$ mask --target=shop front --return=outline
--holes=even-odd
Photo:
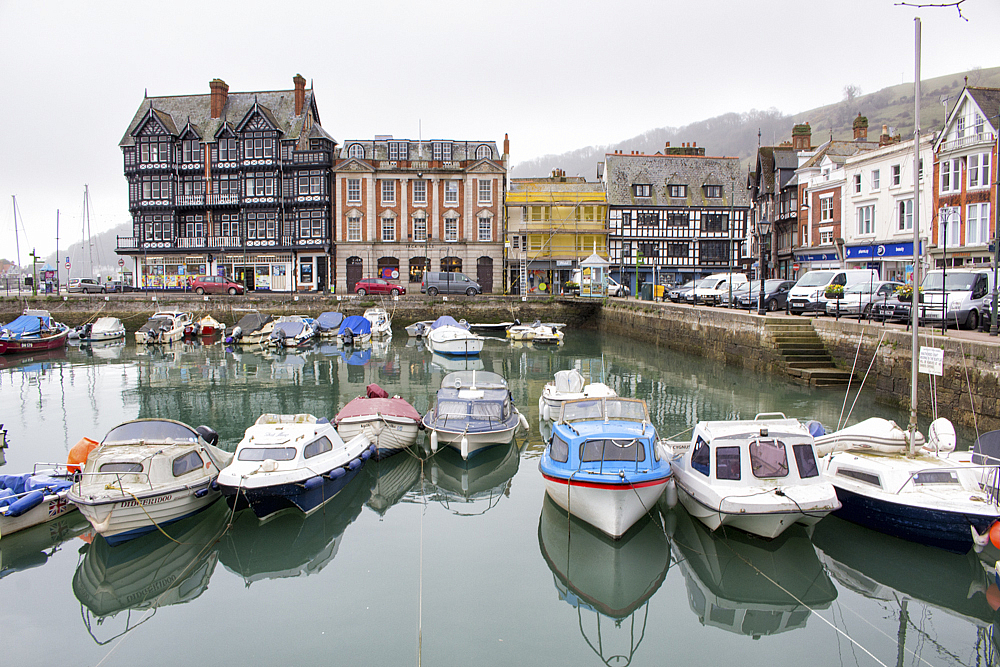
[[[882,280],[896,280],[905,281],[906,277],[912,274],[913,250],[913,242],[901,242],[897,243],[882,243],[848,246],[845,249],[847,268],[858,269],[873,268],[878,270]],[[923,247],[922,241],[918,254],[922,257]]]
[[[136,256],[138,279],[137,287],[141,289],[172,290],[184,290],[193,277],[203,275],[223,276],[244,284],[248,290],[289,291],[291,287],[292,255],[226,254],[219,254],[198,256]]]
[[[841,268],[841,263],[837,253],[834,249],[827,252],[810,252],[796,254],[796,262],[799,266],[795,278],[801,277],[806,271],[821,269],[837,269]]]

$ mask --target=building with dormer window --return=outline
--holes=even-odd
[[[409,284],[417,291],[425,271],[462,272],[477,281],[485,293],[502,284],[503,256],[503,207],[506,185],[508,143],[505,138],[503,155],[494,141],[412,140],[377,135],[373,140],[346,140],[340,149],[333,169],[335,186],[334,239],[336,246],[335,284],[338,292],[353,293],[356,281],[372,276]]]
[[[222,275],[246,284],[247,288],[283,291],[321,289],[329,284],[328,258],[332,248],[331,210],[333,157],[337,142],[321,128],[314,92],[300,75],[294,76],[292,90],[233,93],[222,79],[211,80],[209,94],[144,98],[119,145],[123,153],[133,227],[132,237],[118,237],[117,254],[128,258],[136,287],[160,289],[183,288],[191,275]]]

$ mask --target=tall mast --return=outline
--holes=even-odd
[[[84,220],[85,230],[85,241],[87,245],[90,265],[90,276],[94,276],[93,245],[91,235],[89,205],[89,190],[87,185],[85,185],[85,193],[84,212],[85,216]]]
[[[59,251],[59,211],[57,208],[56,233],[56,255],[55,253],[56,260],[55,264],[56,270],[56,293],[60,294],[60,286]]]
[[[20,296],[21,288],[21,264],[19,248],[19,240],[17,226],[17,216],[16,195],[12,195],[12,200],[14,220],[14,227],[16,247],[17,257],[17,275],[18,293]]]
[[[915,451],[914,445],[917,426],[918,370],[918,332],[919,318],[917,314],[919,301],[920,270],[919,205],[920,170],[919,165],[920,147],[921,43],[921,23],[918,16],[915,20],[915,72],[914,95],[914,161],[913,172],[914,186],[913,209],[913,287],[910,308],[912,339],[911,337],[911,385],[909,435],[909,455],[913,455]]]

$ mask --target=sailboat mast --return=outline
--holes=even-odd
[[[91,236],[89,204],[89,186],[85,184],[85,200],[84,204],[85,222],[85,233],[90,265],[90,271],[89,276],[94,276],[93,244]]]
[[[60,286],[61,280],[60,280],[59,257],[59,223],[60,213],[57,208],[56,233],[56,251],[55,255],[56,261],[55,260],[56,274],[56,293],[60,294]]]
[[[921,88],[921,26],[920,17],[915,17],[915,72],[914,95],[914,161],[913,172],[914,186],[913,209],[913,287],[910,308],[912,338],[911,339],[911,385],[909,435],[909,452],[912,457],[915,450],[914,445],[917,427],[918,373],[918,334],[919,318],[918,314],[920,275],[919,203],[920,183],[920,110]]]
[[[19,246],[19,239],[17,227],[17,216],[16,195],[12,195],[12,199],[14,222],[14,227],[16,247],[17,257],[17,275],[18,293],[20,296],[21,288],[21,264]]]

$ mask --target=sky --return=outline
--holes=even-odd
[[[322,127],[340,142],[388,134],[402,139],[511,140],[511,164],[545,155],[623,140],[657,127],[676,127],[726,113],[774,108],[789,114],[840,101],[848,83],[867,93],[914,79],[914,16],[922,19],[922,78],[1000,65],[995,45],[1000,19],[998,0],[964,0],[961,20],[955,8],[911,8],[886,0],[618,0],[614,2],[546,0],[335,0],[288,2],[177,0],[170,3],[0,0],[0,25],[6,27],[0,45],[0,124],[5,134],[0,152],[0,257],[16,260],[15,198],[21,263],[33,247],[42,257],[56,249],[57,210],[61,249],[84,238],[84,186],[89,186],[91,233],[130,221],[120,141],[146,90],[152,96],[208,93],[211,78],[225,79],[232,92],[292,89],[292,77],[299,72],[314,86]]]

